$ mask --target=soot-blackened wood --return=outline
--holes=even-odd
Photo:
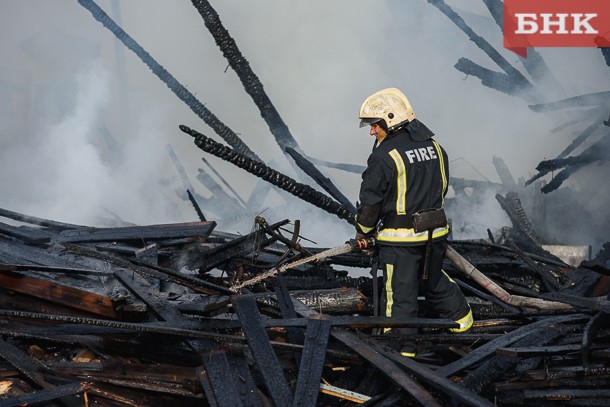
[[[106,296],[82,290],[48,280],[13,272],[3,271],[0,274],[0,287],[9,290],[29,295],[33,297],[49,301],[56,304],[80,310],[89,313],[109,318],[116,319],[117,315],[113,301]]]
[[[111,241],[134,240],[140,241],[145,240],[171,239],[189,237],[196,237],[207,238],[210,234],[216,225],[216,221],[200,222],[169,224],[152,225],[146,226],[133,226],[113,228],[95,228],[75,230],[67,230],[60,233],[56,239],[58,243],[71,242],[88,242]]]
[[[92,0],[77,0],[81,5],[91,12],[94,18],[113,33],[124,45],[138,56],[160,80],[164,82],[168,88],[194,112],[199,117],[223,139],[236,150],[260,162],[260,158],[238,137],[239,136],[223,123],[200,101],[184,86],[180,83],[144,49],[130,36],[107,14]]]
[[[504,347],[509,345],[529,335],[540,332],[546,329],[547,324],[573,322],[584,319],[589,317],[582,314],[571,315],[548,318],[523,326],[515,330],[485,344],[468,353],[467,355],[456,361],[443,366],[436,370],[436,373],[444,377],[448,377],[457,373],[494,354],[497,348]]]
[[[593,340],[597,334],[602,325],[606,325],[607,326],[610,321],[610,314],[603,312],[599,312],[587,323],[583,331],[582,339],[581,344],[582,349],[581,351],[582,361],[583,367],[589,365],[590,361],[591,345]]]
[[[63,246],[69,251],[84,256],[93,258],[110,264],[120,268],[129,270],[132,272],[137,272],[147,276],[152,277],[161,281],[168,281],[191,288],[196,291],[208,294],[226,293],[232,293],[227,288],[215,285],[190,275],[185,274],[157,266],[147,264],[145,265],[135,265],[132,263],[140,263],[134,259],[130,261],[117,257],[107,255],[86,247],[73,244],[74,243],[64,243]]]
[[[157,317],[165,321],[179,321],[185,319],[178,309],[172,306],[168,302],[163,300],[156,289],[149,284],[147,280],[135,272],[128,272],[120,270],[113,272],[114,276],[139,298],[146,303],[152,313]]]
[[[267,403],[263,403],[260,391],[257,387],[255,381],[249,368],[248,361],[239,354],[231,354],[227,354],[228,361],[231,369],[239,379],[238,382],[238,389],[240,397],[246,407],[262,407],[269,404]]]
[[[453,278],[453,279],[461,288],[471,292],[480,298],[486,300],[495,304],[499,306],[507,311],[513,315],[518,315],[522,312],[517,308],[503,302],[494,296],[489,295],[467,284],[460,280]]]
[[[53,234],[47,233],[43,230],[33,228],[25,226],[18,227],[6,224],[0,222],[0,234],[2,234],[16,238],[31,244],[42,245],[49,242]]]
[[[518,358],[500,355],[496,355],[479,367],[466,375],[461,382],[463,386],[479,394],[485,387],[504,374],[518,365],[521,359]],[[514,343],[516,347],[525,347],[537,345],[543,345],[563,336],[567,333],[567,329],[558,325],[547,325],[543,328]]]
[[[329,320],[309,319],[305,333],[305,342],[302,355],[294,398],[293,407],[306,407],[315,405],[319,391],[320,381],[326,353],[331,325]]]
[[[243,331],[259,371],[272,398],[277,406],[287,406],[292,404],[293,395],[277,357],[269,341],[269,338],[261,323],[261,318],[255,297],[252,295],[231,296],[231,301],[235,308],[241,323]]]
[[[10,407],[34,405],[44,405],[42,403],[47,403],[60,398],[83,393],[90,389],[90,383],[75,382],[54,387],[44,390],[35,391],[27,394],[6,398],[0,401],[0,407]]]
[[[495,405],[477,394],[473,393],[459,385],[443,377],[439,376],[433,371],[425,366],[407,357],[403,356],[398,352],[388,348],[381,348],[377,345],[368,341],[372,348],[397,364],[409,373],[421,380],[433,386],[448,396],[458,400],[465,405],[476,407],[491,407]],[[431,405],[426,403],[421,403],[425,406]]]
[[[53,229],[57,229],[61,230],[66,229],[72,229],[87,228],[84,226],[78,225],[59,222],[36,217],[32,216],[26,215],[12,211],[6,209],[0,208],[0,216],[30,224],[47,227]]]
[[[285,283],[282,276],[278,276],[279,283],[275,290],[276,294],[276,298],[282,314],[283,318],[288,319],[298,318]],[[304,335],[303,330],[293,327],[287,327],[287,335],[290,342],[294,344],[304,344]],[[294,355],[297,358],[302,356],[298,353]]]
[[[206,396],[206,401],[210,407],[219,407],[211,382],[207,372],[203,367],[196,368],[196,373]]]
[[[508,239],[506,243],[510,247],[512,248],[519,257],[523,259],[526,264],[540,276],[544,283],[548,291],[556,291],[561,288],[561,284],[553,275],[549,270],[541,266],[532,259],[525,253],[522,252],[512,240]],[[555,258],[556,260],[560,259]]]
[[[349,314],[361,313],[366,310],[368,304],[368,300],[361,292],[354,288],[336,288],[338,289],[326,290],[298,291],[291,292],[291,295],[295,297],[309,306],[315,309],[323,309],[326,313]],[[257,300],[266,304],[273,304],[271,296],[257,296]]]
[[[44,365],[35,358],[31,357],[15,346],[0,338],[0,356],[26,377],[30,382],[44,389],[48,389],[54,386],[44,379],[42,372],[46,369]]]
[[[200,273],[205,273],[220,265],[229,261],[236,257],[245,256],[255,253],[274,242],[276,239],[266,239],[264,230],[256,230],[256,231],[241,237],[233,239],[228,242],[216,247],[205,253],[195,259],[191,259],[190,264],[193,268],[198,268]]]
[[[206,152],[210,153],[243,169],[254,175],[255,175],[305,201],[345,220],[351,224],[355,224],[355,214],[349,211],[350,210],[330,197],[318,191],[306,184],[300,183],[260,162],[251,159],[234,150],[227,147],[184,125],[179,125],[180,130],[194,137],[196,146]]]
[[[331,180],[327,177],[311,162],[304,156],[300,154],[297,150],[286,146],[285,150],[294,160],[298,167],[300,168],[328,193],[335,199],[355,214],[356,213],[356,209],[349,199],[335,186]]]
[[[541,294],[540,298],[553,301],[559,301],[583,309],[587,309],[595,311],[602,311],[610,314],[610,301],[605,299],[581,297],[582,296],[573,295],[561,292],[549,293]]]
[[[427,390],[400,369],[386,357],[380,354],[379,350],[373,349],[355,334],[339,328],[334,328],[331,333],[333,337],[343,343],[381,371],[401,387],[422,404],[428,406],[442,406],[430,394]],[[322,316],[294,298],[293,301],[297,314],[310,318],[321,318]]]
[[[216,401],[220,407],[235,407],[244,406],[240,397],[240,393],[238,389],[237,378],[234,371],[230,367],[225,352],[213,351],[208,353],[202,354],[202,360],[206,370],[207,375],[214,391]]]
[[[268,125],[278,144],[283,151],[287,147],[298,147],[297,141],[293,137],[288,128],[266,93],[261,82],[253,71],[247,59],[242,55],[235,42],[220,20],[219,16],[209,2],[204,0],[192,0],[193,4],[200,14],[206,25],[229,64],[238,76],[245,90],[252,98],[254,102],[258,107],[262,117]]]

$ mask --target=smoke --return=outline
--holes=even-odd
[[[198,194],[209,198],[209,191],[195,180],[203,153],[195,147],[191,138],[177,129],[182,123],[220,141],[216,135],[77,2],[6,0],[0,18],[0,207],[66,222],[99,225],[118,220],[141,224],[197,220],[191,204],[176,194],[176,189],[184,193],[181,180],[167,153],[165,145],[171,144]],[[551,132],[569,120],[572,112],[533,113],[524,97],[511,96],[483,86],[477,78],[464,75],[452,66],[463,56],[489,69],[500,70],[450,20],[426,1],[374,3],[358,0],[346,3],[317,0],[301,3],[262,0],[251,3],[212,0],[213,5],[305,154],[322,160],[364,165],[373,143],[366,129],[358,129],[357,110],[366,96],[387,86],[399,87],[408,95],[420,120],[432,129],[452,160],[463,157],[476,171],[452,168],[452,176],[499,182],[491,157],[501,156],[517,181],[531,178],[539,161],[556,157],[582,130],[582,123]],[[99,0],[98,4],[147,51],[265,161],[301,182],[311,182],[289,165],[249,97],[225,61],[190,1],[133,0],[126,2]],[[539,49],[566,97],[608,89],[609,72],[599,49]],[[304,236],[328,246],[343,242],[352,234],[344,222],[288,195],[273,193],[260,209],[270,224],[284,218],[301,220]],[[486,238],[486,229],[510,225],[491,192],[473,201],[464,200],[452,215],[456,238]],[[608,162],[582,170],[564,184],[579,191],[573,203],[589,214],[608,208],[608,189],[589,187],[608,176]],[[485,37],[507,60],[523,72],[517,57],[502,48],[502,34],[481,1],[447,0],[481,36]],[[214,157],[205,157],[246,200],[259,180]],[[356,202],[361,175],[321,168],[352,202]],[[596,222],[577,240],[589,245],[609,240]],[[242,221],[219,222],[217,229],[248,234],[252,226],[252,217]],[[541,102],[556,100],[557,90],[543,84],[538,86]],[[547,195],[549,208],[558,207],[555,192]],[[561,226],[578,230],[575,221]],[[202,208],[204,213],[214,213],[213,208]],[[534,185],[519,192],[527,195]]]

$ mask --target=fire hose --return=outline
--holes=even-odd
[[[342,254],[367,250],[372,249],[375,245],[375,241],[374,237],[367,237],[369,238],[356,239],[352,239],[342,245],[332,248],[326,250],[311,256],[300,259],[293,262],[287,263],[277,267],[272,268],[249,279],[231,286],[230,289],[236,291],[240,289],[260,282],[268,278],[300,265],[323,259]]]

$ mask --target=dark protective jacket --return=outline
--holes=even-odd
[[[444,204],[444,198],[447,192],[449,172],[447,152],[430,137],[434,134],[419,121],[415,120],[386,137],[373,151],[367,160],[367,169],[363,172],[359,198],[360,203],[357,214],[357,229],[364,234],[374,233],[378,227],[377,240],[379,244],[394,245],[422,245],[428,240],[427,232],[414,233],[412,222],[412,214],[424,209],[441,208]],[[432,237],[436,240],[446,237],[449,231],[447,227],[434,229]]]

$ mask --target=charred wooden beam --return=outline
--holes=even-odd
[[[510,332],[477,348],[460,359],[456,361],[443,366],[436,370],[437,374],[446,377],[451,376],[469,367],[494,354],[497,348],[504,347],[516,342],[536,332],[537,333],[544,331],[547,325],[574,322],[588,318],[583,314],[575,314],[573,315],[554,317],[540,320],[521,327]]]
[[[276,405],[281,406],[287,406],[292,404],[293,395],[285,376],[280,366],[279,361],[269,342],[269,338],[261,325],[261,317],[259,313],[255,298],[251,295],[241,295],[231,297],[231,300],[236,309],[236,312],[242,324],[242,328],[259,371],[265,381],[265,385]]]
[[[524,211],[517,193],[512,191],[503,196],[496,193],[496,199],[508,215],[512,222],[514,227],[520,231],[529,242],[529,246],[536,248],[541,245],[540,239],[536,234]]]
[[[444,14],[459,28],[482,50],[507,74],[509,79],[515,84],[515,89],[530,90],[532,87],[531,83],[515,68],[490,44],[482,37],[475,33],[457,13],[448,5],[442,0],[428,0],[429,3],[436,7]]]
[[[599,312],[587,323],[584,329],[582,339],[581,346],[582,350],[581,351],[582,363],[586,368],[590,363],[591,345],[594,338],[602,325],[606,325],[609,323],[610,317],[608,313],[603,312]]]
[[[379,347],[355,334],[345,330],[335,328],[331,332],[332,336],[352,349],[390,378],[416,400],[423,405],[430,406],[437,406],[441,405],[426,389],[402,370],[397,367],[396,362],[413,374],[463,402],[467,405],[474,406],[492,406],[488,401],[477,395],[460,388],[448,380],[437,375],[432,371],[392,350]],[[319,318],[323,317],[297,300],[293,299],[298,314],[310,318]]]
[[[194,269],[198,269],[200,273],[205,273],[224,263],[228,262],[237,257],[244,257],[256,253],[265,247],[273,243],[276,239],[265,239],[265,233],[263,229],[258,229],[251,233],[229,241],[195,257],[189,258],[189,265]]]
[[[68,251],[99,260],[113,265],[120,268],[125,269],[144,274],[162,281],[169,281],[181,285],[186,286],[196,291],[208,294],[227,294],[232,292],[226,288],[213,284],[196,277],[157,266],[146,264],[145,266],[132,264],[137,260],[131,261],[116,257],[106,255],[95,250],[69,243],[63,243],[63,247]]]
[[[502,183],[507,189],[512,190],[516,189],[517,185],[508,167],[504,161],[501,157],[493,156],[492,161],[495,168],[500,178]]]
[[[560,95],[563,92],[561,83],[557,80],[540,54],[535,48],[531,47],[527,49],[527,58],[519,57],[521,63],[529,75],[537,84],[546,85],[545,91],[550,91]],[[504,5],[502,0],[483,0],[494,20],[501,30],[503,30],[504,24]]]
[[[479,393],[492,382],[516,366],[520,362],[519,358],[504,356],[500,353],[484,363],[479,367],[466,375],[461,382],[467,388],[477,393]],[[514,343],[515,347],[528,347],[536,345],[544,345],[557,339],[567,334],[567,328],[561,326],[559,324],[548,324],[538,330],[532,331],[525,337]]]
[[[557,160],[562,159],[566,157],[575,149],[580,145],[588,138],[592,135],[600,128],[607,110],[605,110],[601,113],[599,112],[594,118],[591,124],[584,130],[572,141],[570,145],[563,150],[555,159]],[[538,173],[525,182],[526,186],[547,174],[552,170],[551,166],[546,168],[542,168]],[[568,178],[564,174],[562,177]],[[575,163],[576,166],[580,163]]]
[[[257,216],[254,221],[259,225],[269,234],[276,239],[290,247],[295,250],[306,256],[310,256],[313,254],[296,241],[299,236],[300,221],[295,221],[295,227],[292,239],[288,239],[276,231],[280,226],[273,227],[267,223],[266,219],[261,216]]]
[[[43,226],[48,228],[60,230],[67,229],[74,229],[85,228],[85,226],[59,222],[27,215],[5,209],[0,208],[0,216],[15,220],[22,222],[39,226]]]
[[[202,355],[203,364],[204,364],[207,377],[211,383],[212,390],[214,393],[214,399],[219,407],[237,407],[244,406],[238,388],[238,383],[239,379],[236,376],[235,371],[230,368],[226,353],[221,351],[211,351]]]
[[[252,98],[279,145],[282,150],[286,147],[297,147],[299,146],[264,90],[263,85],[251,68],[249,63],[239,50],[234,40],[229,33],[224,27],[218,15],[208,1],[204,0],[192,0],[193,4],[203,19],[206,26],[214,38],[216,43],[231,66],[238,76],[245,90]]]
[[[44,245],[50,241],[53,235],[48,233],[43,230],[30,227],[26,226],[19,226],[19,227],[2,223],[0,221],[0,234],[2,234],[19,239],[27,243],[38,245]]]
[[[523,85],[514,80],[511,76],[505,73],[493,71],[478,64],[467,58],[461,57],[458,62],[453,66],[459,71],[467,75],[471,75],[477,77],[481,80],[482,85],[486,86],[509,95],[515,95],[524,89]]]
[[[238,152],[212,140],[200,133],[184,125],[180,125],[180,130],[194,137],[196,145],[201,149],[225,160],[230,162],[243,169],[300,198],[305,201],[341,218],[347,221],[351,224],[355,224],[355,214],[349,211],[349,209],[327,196],[317,191],[308,185],[299,183],[293,179],[274,170],[262,163],[254,161]]]
[[[526,254],[518,248],[516,244],[511,240],[507,238],[506,244],[514,250],[517,255],[525,261],[542,279],[548,291],[556,291],[560,289],[561,285],[557,278],[547,269],[540,266],[532,259]]]
[[[30,382],[43,389],[49,389],[54,386],[46,380],[43,373],[48,372],[45,366],[35,358],[31,357],[17,347],[5,340],[0,338],[0,356],[27,378]]]
[[[62,232],[57,236],[56,241],[60,243],[69,242],[89,242],[110,241],[133,240],[150,240],[171,239],[189,237],[197,237],[204,238],[208,237],[216,225],[216,221],[200,222],[169,224],[152,225],[148,226],[135,226],[112,228],[92,228],[76,230],[67,230]]]
[[[91,384],[86,382],[75,382],[57,386],[44,390],[33,391],[33,392],[17,396],[5,398],[0,401],[0,407],[12,407],[33,405],[43,403],[47,403],[60,398],[79,394],[87,392],[91,388]]]
[[[115,319],[118,318],[114,302],[108,297],[95,293],[86,291],[45,279],[7,271],[2,271],[0,274],[0,287],[41,299],[103,317]]]
[[[293,407],[304,407],[316,405],[317,398],[323,366],[325,361],[325,357],[331,325],[329,320],[309,319],[305,333],[305,342],[303,350],[295,392]]]
[[[194,196],[189,189],[186,190],[188,198],[196,212],[200,221],[202,222],[206,222],[207,220]]]
[[[194,112],[199,117],[219,135],[224,141],[237,151],[253,160],[261,161],[259,157],[238,137],[239,136],[223,123],[209,110],[183,85],[177,80],[129,35],[107,14],[92,0],[79,0],[78,2],[90,12],[96,20],[113,33],[124,45],[138,56],[160,80],[164,82],[168,88]]]
[[[356,208],[332,182],[329,178],[325,177],[310,161],[293,148],[286,147],[285,150],[295,162],[299,168],[300,168],[327,192],[327,193],[344,206],[352,213],[356,213]]]

